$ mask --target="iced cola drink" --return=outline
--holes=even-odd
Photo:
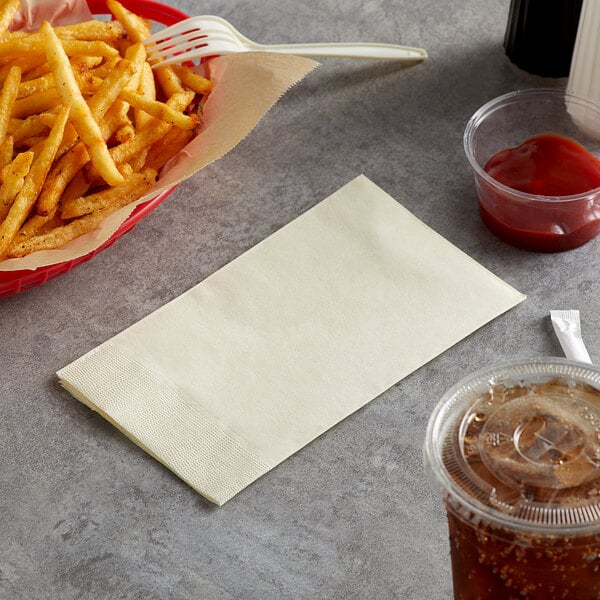
[[[444,396],[431,416],[425,443],[426,464],[431,476],[443,493],[448,519],[454,591],[454,600],[551,600],[555,599],[600,600],[600,369],[559,359],[529,359],[505,364],[482,370],[459,383]]]

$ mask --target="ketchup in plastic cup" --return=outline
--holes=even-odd
[[[464,139],[465,152],[474,172],[482,221],[497,237],[519,248],[542,252],[558,252],[581,246],[595,237],[600,231],[600,153],[600,104],[559,90],[540,89],[512,92],[488,102],[471,117],[465,130]]]
[[[561,359],[533,359],[517,360],[483,369],[462,380],[446,393],[433,412],[428,425],[424,450],[426,468],[433,483],[443,496],[448,520],[455,600],[556,600],[560,599],[593,600],[600,598],[600,370],[588,365]]]

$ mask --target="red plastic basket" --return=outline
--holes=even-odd
[[[37,286],[66,273],[84,262],[88,261],[134,227],[140,220],[146,216],[177,188],[176,184],[146,202],[137,206],[131,214],[105,243],[91,252],[79,258],[31,270],[5,271],[0,271],[0,299],[19,293]],[[166,25],[170,25],[188,17],[187,14],[173,7],[149,0],[120,0],[125,7],[146,19]],[[102,15],[109,14],[105,0],[86,0],[91,12],[96,15]]]

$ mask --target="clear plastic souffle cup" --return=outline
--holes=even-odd
[[[596,600],[600,597],[600,370],[592,366],[557,358],[532,358],[516,360],[482,369],[460,381],[445,394],[433,411],[428,425],[424,447],[425,467],[429,478],[442,497],[448,521],[454,592],[455,600],[557,599]]]
[[[600,232],[600,117],[600,104],[558,89],[531,89],[512,92],[498,97],[488,102],[475,112],[466,125],[463,140],[465,153],[474,174],[481,218],[490,231],[502,240],[522,249],[541,252],[557,252],[571,249],[587,243]],[[550,133],[581,147],[591,165],[584,167],[596,171],[595,178],[599,183],[576,193],[537,193],[538,184],[549,176],[555,177],[557,168],[550,168],[548,173],[540,172],[540,166],[523,162],[532,158],[532,146],[520,148],[520,153],[512,152],[520,162],[517,174],[513,163],[506,167],[512,169],[514,185],[503,183],[488,173],[490,160],[506,150],[515,149],[531,138]],[[568,148],[565,160],[558,160],[561,169],[567,170],[560,177],[576,181],[576,175],[568,173],[573,157],[572,148]],[[528,183],[523,187],[524,177]],[[585,158],[583,153],[577,159]]]

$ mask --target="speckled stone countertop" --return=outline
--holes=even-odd
[[[322,59],[320,67],[291,89],[237,148],[181,185],[171,197],[106,251],[67,274],[21,294],[0,300],[3,367],[0,383],[0,599],[13,600],[356,599],[448,600],[452,594],[446,526],[441,504],[427,483],[422,466],[422,443],[429,413],[444,391],[469,371],[513,356],[562,354],[547,319],[550,308],[579,308],[591,358],[600,357],[599,265],[600,238],[565,254],[536,254],[517,250],[494,238],[480,222],[472,178],[462,148],[462,132],[470,114],[492,97],[522,87],[563,87],[566,81],[531,76],[508,62],[502,44],[510,0],[452,1],[364,0],[294,2],[287,0],[169,0],[189,14],[216,14],[228,19],[251,39],[268,43],[300,41],[377,41],[426,47],[428,61],[409,68],[386,62]],[[499,317],[405,379],[267,474],[220,508],[215,508],[106,422],[59,387],[55,371],[184,292],[336,190],[362,172],[424,222],[529,297],[522,305]]]

